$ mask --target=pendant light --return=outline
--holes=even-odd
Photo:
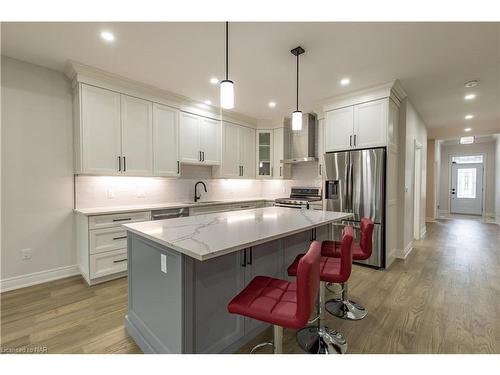
[[[292,114],[292,130],[297,131],[302,130],[302,111],[299,110],[299,72],[299,56],[306,51],[301,47],[299,46],[291,50],[291,52],[296,58],[296,110]]]
[[[226,74],[225,79],[221,81],[220,86],[220,103],[222,108],[226,109],[230,109],[234,108],[234,82],[228,79],[228,32],[229,24],[230,23],[226,22],[226,46],[225,50],[226,64]]]

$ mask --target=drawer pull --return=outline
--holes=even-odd
[[[123,258],[125,259],[115,260],[114,259],[113,263],[119,263],[127,261],[127,258]]]
[[[117,240],[126,239],[127,238],[126,234],[125,236],[114,237],[113,240]]]
[[[129,221],[133,218],[124,218],[120,219],[113,219],[113,222],[128,221]]]

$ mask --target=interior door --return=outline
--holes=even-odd
[[[203,164],[214,165],[219,165],[221,157],[220,154],[221,132],[221,125],[220,121],[206,118],[202,117],[200,123],[200,142],[201,150],[204,154],[202,156]]]
[[[154,170],[154,175],[165,176],[176,176],[180,174],[179,157],[179,111],[169,107],[154,103],[153,108],[153,146],[154,154],[153,158]]]
[[[452,163],[451,172],[450,208],[450,213],[478,215],[482,214],[483,173],[483,164],[462,164]]]
[[[124,174],[135,175],[151,175],[153,170],[153,165],[152,158],[153,154],[152,127],[152,102],[124,95],[121,95],[122,131],[122,147],[123,165],[122,170]]]

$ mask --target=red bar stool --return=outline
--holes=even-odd
[[[228,312],[238,314],[268,323],[273,324],[273,343],[266,343],[260,344],[253,348],[251,354],[256,349],[266,345],[273,345],[275,354],[282,354],[282,342],[283,328],[300,329],[306,325],[313,309],[320,283],[320,262],[321,244],[315,241],[311,245],[306,255],[298,262],[296,283],[264,276],[257,276],[236,296],[228,303]]]
[[[348,299],[348,286],[347,282],[341,283],[342,291],[341,298],[332,299],[326,302],[325,309],[331,314],[337,317],[348,320],[359,320],[364,318],[367,314],[367,310],[361,305],[353,301]],[[368,218],[364,218],[361,220],[360,231],[360,239],[359,243],[354,243],[352,251],[352,260],[365,260],[371,257],[372,251],[372,241],[374,226],[374,222]],[[322,256],[334,257],[335,258],[342,257],[338,249],[339,245],[336,241],[324,241],[322,245]]]
[[[318,300],[318,313],[316,326],[308,326],[303,328],[297,332],[297,340],[302,349],[307,352],[313,354],[332,354],[339,353],[344,354],[347,350],[347,342],[341,333],[324,325],[324,316],[323,303],[325,299],[325,288],[326,282],[341,283],[347,281],[351,273],[352,264],[351,255],[351,251],[354,233],[352,227],[346,226],[343,231],[342,240],[340,246],[341,258],[327,257],[321,257],[320,266],[320,288]],[[288,275],[292,276],[297,275],[298,267],[304,255],[302,254],[297,256],[293,263],[288,267]]]

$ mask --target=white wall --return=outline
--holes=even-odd
[[[427,129],[425,124],[411,103],[406,98],[402,104],[400,110],[400,154],[404,156],[399,165],[399,219],[398,238],[399,248],[401,252],[400,257],[405,257],[408,251],[412,249],[414,220],[413,216],[414,212],[414,189],[415,141],[422,145],[421,176],[420,213],[420,219],[421,233],[425,232],[426,186],[427,150]]]
[[[18,276],[70,266],[75,263],[72,208],[73,204],[72,129],[71,125],[72,117],[71,91],[69,81],[60,73],[2,56],[1,76],[2,130],[2,165],[1,196],[2,200],[1,215],[2,226],[1,281]],[[27,248],[32,249],[32,260],[22,260],[20,251]]]
[[[440,210],[443,212],[449,212],[449,199],[450,183],[449,179],[450,175],[449,164],[451,154],[452,155],[486,154],[485,177],[485,202],[483,202],[484,212],[486,216],[494,216],[495,198],[495,156],[496,141],[477,143],[466,145],[442,145],[441,150],[441,158],[440,189]]]
[[[495,211],[497,223],[500,223],[500,135],[496,135],[495,152],[495,194],[494,192],[495,198]]]

